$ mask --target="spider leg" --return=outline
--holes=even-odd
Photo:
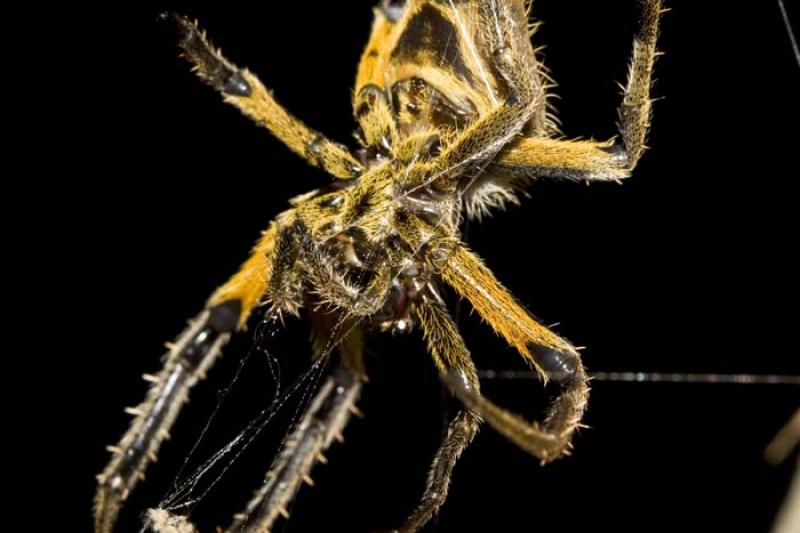
[[[453,469],[462,452],[472,441],[478,430],[481,420],[476,414],[468,410],[460,410],[449,424],[446,435],[433,459],[428,476],[424,493],[417,507],[398,531],[408,533],[420,530],[438,511],[447,498],[450,480]],[[416,313],[430,352],[437,367],[443,373],[452,372],[460,376],[467,387],[478,392],[479,386],[476,369],[449,313],[436,294],[431,291],[430,297],[426,296],[424,303],[416,308]]]
[[[264,233],[250,256],[236,273],[211,296],[206,308],[170,346],[163,368],[157,376],[145,376],[152,384],[143,402],[127,411],[136,417],[117,445],[108,447],[113,455],[108,465],[98,477],[98,487],[95,499],[95,532],[108,533],[112,531],[118,514],[129,494],[144,477],[144,473],[150,462],[155,461],[162,442],[169,437],[169,432],[188,397],[189,392],[205,375],[220,354],[222,347],[234,332],[243,328],[249,314],[260,301],[270,284],[270,277],[284,277],[282,269],[284,251],[276,249],[278,230],[277,223]]]
[[[194,70],[201,79],[223,94],[225,101],[237,107],[259,125],[264,127],[293,151],[312,165],[317,166],[336,177],[346,179],[357,177],[365,170],[347,148],[330,140],[311,129],[293,116],[275,100],[259,79],[247,70],[238,68],[223,57],[219,51],[213,48],[197,25],[181,15],[164,15],[177,25],[180,38],[179,43],[184,55],[194,66]]]
[[[450,371],[442,376],[445,381],[466,406],[480,416],[495,429],[523,449],[548,462],[567,452],[572,434],[578,428],[588,400],[588,379],[578,354],[573,346],[534,320],[531,316],[497,280],[477,256],[462,245],[456,245],[448,250],[447,256],[435,264],[443,280],[455,289],[459,295],[469,300],[480,316],[544,376],[558,382],[563,390],[551,406],[543,426],[531,424],[488,401],[458,375]]]
[[[362,384],[361,380],[341,369],[324,383],[300,422],[286,441],[283,449],[270,467],[265,482],[248,503],[245,511],[234,516],[234,520],[226,532],[267,532],[278,516],[288,516],[287,508],[304,481],[313,484],[308,474],[318,461],[326,461],[323,454],[335,438],[339,438],[350,417],[351,412],[359,395]]]
[[[343,365],[336,369],[319,390],[300,421],[287,439],[282,450],[270,467],[263,485],[250,500],[244,512],[236,515],[227,532],[267,532],[278,516],[288,516],[287,509],[303,482],[314,485],[309,474],[317,462],[327,462],[323,452],[328,449],[334,439],[340,440],[342,433],[352,414],[358,412],[355,407],[364,381],[362,331],[353,327],[338,345]],[[329,329],[331,317],[315,317],[315,351],[318,356],[326,352],[333,332]]]
[[[495,68],[506,85],[504,97],[488,112],[467,126],[445,145],[439,155],[428,163],[415,166],[409,177],[409,182],[424,185],[438,179],[442,189],[455,188],[454,178],[458,178],[469,165],[492,158],[522,130],[528,121],[545,103],[535,77],[539,67],[532,55],[524,52],[530,45],[517,40],[523,37],[528,38],[527,32],[514,31],[514,27],[524,24],[527,28],[527,14],[523,3],[518,1],[511,2],[491,0],[480,3],[481,17],[496,22],[490,25],[492,29],[484,35]]]
[[[169,431],[186,401],[190,390],[205,374],[219,356],[221,349],[237,326],[241,309],[240,301],[232,300],[204,311],[178,338],[171,349],[161,372],[156,376],[147,377],[153,384],[143,402],[134,408],[126,409],[136,417],[118,445],[107,448],[113,453],[108,465],[98,477],[98,487],[95,498],[95,532],[108,533],[112,531],[119,511],[130,493],[144,476],[145,471],[150,462],[155,461],[157,452],[162,442],[169,437]]]
[[[658,54],[656,47],[663,0],[640,0],[641,6],[640,22],[634,41],[627,82],[624,87],[623,100],[618,110],[619,119],[618,126],[623,143],[608,142],[559,140],[537,137],[521,138],[508,145],[493,162],[490,172],[505,172],[520,176],[565,178],[575,180],[617,180],[628,177],[643,153],[651,117],[652,100],[650,94],[654,62]]]

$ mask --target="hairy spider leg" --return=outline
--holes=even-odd
[[[621,145],[613,140],[602,142],[587,140],[563,140],[540,137],[523,137],[516,140],[503,149],[488,170],[489,173],[509,174],[509,178],[520,177],[548,177],[587,181],[617,181],[629,176],[646,148],[645,143],[651,120],[652,100],[650,96],[654,63],[658,53],[656,48],[660,15],[665,11],[662,7],[662,0],[640,0],[641,6],[640,22],[634,40],[627,81],[624,87],[622,103],[618,109],[618,126],[622,141]]]
[[[455,191],[458,180],[467,168],[478,163],[490,160],[507,144],[520,133],[536,111],[546,106],[540,90],[536,90],[535,76],[539,69],[531,49],[527,31],[511,31],[505,26],[509,20],[527,26],[527,10],[521,1],[501,2],[494,0],[480,3],[480,15],[487,20],[497,21],[496,30],[486,32],[487,45],[492,56],[492,63],[506,86],[504,98],[497,101],[493,108],[456,133],[453,138],[442,147],[440,154],[429,162],[420,164],[411,169],[409,182],[412,186],[411,191],[433,184],[441,191]]]
[[[342,440],[341,435],[353,412],[358,412],[355,406],[363,384],[363,378],[341,366],[324,383],[303,416],[286,441],[282,450],[270,467],[263,484],[248,503],[245,511],[234,516],[234,520],[226,532],[260,533],[268,530],[279,516],[288,517],[288,508],[303,482],[313,485],[310,473],[317,462],[328,462],[323,454],[335,440]]]
[[[110,462],[98,477],[98,487],[95,498],[95,532],[108,533],[112,531],[119,512],[130,493],[142,478],[149,464],[157,459],[157,453],[163,441],[169,438],[169,432],[188,398],[189,392],[206,374],[218,357],[231,334],[243,328],[250,313],[259,303],[267,288],[272,270],[276,236],[276,230],[274,225],[259,239],[250,256],[236,273],[211,296],[206,308],[174,342],[169,344],[169,351],[160,374],[144,377],[152,384],[142,404],[125,410],[135,417],[129,428],[117,445],[108,448],[112,455]]]
[[[470,410],[463,409],[458,411],[449,424],[445,436],[436,453],[430,467],[426,482],[425,490],[419,504],[398,531],[404,533],[416,532],[427,524],[447,499],[451,475],[457,461],[465,449],[473,441],[481,423],[480,417]],[[421,304],[415,307],[415,311],[430,353],[438,370],[443,373],[455,372],[468,388],[479,391],[477,372],[466,348],[458,335],[456,326],[438,295],[430,286]]]
[[[150,462],[156,461],[158,451],[163,441],[169,438],[169,432],[194,385],[201,380],[220,354],[221,349],[237,326],[241,309],[239,301],[231,301],[206,310],[197,317],[171,347],[162,370],[157,376],[144,376],[152,385],[142,403],[125,411],[135,417],[130,427],[117,445],[107,447],[113,456],[107,466],[98,477],[98,487],[95,498],[95,532],[108,533],[112,531],[118,514],[125,501],[140,480],[144,480],[144,473]]]
[[[328,139],[323,135],[311,129],[293,116],[277,102],[256,76],[245,69],[239,69],[223,57],[220,52],[210,45],[205,35],[195,23],[182,16],[169,14],[164,16],[176,24],[180,37],[179,44],[185,57],[193,64],[196,74],[204,81],[222,94],[225,101],[235,106],[259,125],[264,127],[291,150],[303,158],[310,164],[321,168],[337,178],[348,179],[359,176],[365,169],[346,147]]]
[[[517,416],[493,404],[472,387],[467,386],[458,374],[451,372],[443,374],[444,381],[469,409],[479,415],[492,427],[521,448],[541,459],[543,463],[554,460],[568,452],[572,436],[580,424],[589,396],[588,378],[576,349],[565,340],[538,323],[499,282],[477,256],[462,245],[450,251],[448,259],[442,262],[441,278],[462,297],[468,300],[481,317],[528,361],[533,364],[542,376],[558,382],[562,390],[551,406],[543,425],[529,423]]]

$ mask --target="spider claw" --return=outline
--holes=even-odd
[[[280,515],[284,517],[284,519],[288,519],[290,516],[290,514],[287,509],[283,506],[279,506],[277,509]]]
[[[328,462],[328,460],[326,456],[321,452],[317,452],[316,457],[319,463],[323,464],[327,464]]]
[[[304,482],[308,485],[312,487],[315,486],[315,482],[313,480],[308,474],[304,474],[302,478]]]

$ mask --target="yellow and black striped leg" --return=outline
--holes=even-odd
[[[129,494],[143,477],[150,462],[154,461],[162,442],[169,437],[169,432],[194,385],[203,378],[220,354],[222,348],[232,333],[244,326],[246,319],[265,293],[272,270],[272,262],[277,230],[274,226],[266,231],[255,247],[251,255],[236,274],[216,291],[209,301],[208,306],[172,344],[162,370],[158,375],[145,377],[152,385],[144,401],[138,406],[126,410],[135,417],[130,427],[117,445],[108,447],[113,455],[108,465],[98,477],[98,487],[95,498],[95,533],[108,533],[112,531],[118,514]]]
[[[212,47],[201,30],[191,21],[184,17],[165,13],[164,17],[176,25],[179,35],[179,43],[184,55],[193,65],[198,76],[223,95],[225,101],[235,106],[259,125],[264,127],[296,153],[314,166],[318,166],[335,177],[346,179],[357,177],[364,171],[363,167],[347,148],[330,140],[310,128],[294,117],[272,97],[270,93],[256,77],[246,69],[240,69],[225,59],[220,52]]]
[[[457,461],[466,447],[471,443],[479,428],[481,419],[471,411],[461,409],[450,423],[445,437],[435,455],[429,471],[425,491],[417,507],[398,531],[404,533],[414,532],[424,527],[437,512],[447,498],[451,475]],[[479,386],[476,370],[447,310],[432,290],[427,296],[425,303],[419,306],[416,311],[430,352],[437,367],[442,372],[452,372],[458,376],[468,389],[478,392]]]
[[[155,461],[157,452],[162,442],[169,437],[169,431],[186,401],[190,390],[202,378],[218,357],[222,347],[237,328],[242,310],[239,300],[231,300],[209,308],[193,321],[187,330],[179,337],[170,351],[163,369],[157,376],[146,376],[153,384],[144,401],[136,407],[126,410],[136,417],[118,445],[109,447],[113,455],[111,461],[98,477],[98,487],[95,499],[95,532],[100,533],[112,532],[119,511],[130,493],[143,477],[149,462]]]
[[[537,322],[496,279],[478,257],[461,244],[450,250],[446,260],[440,263],[442,279],[456,290],[459,295],[468,299],[478,313],[511,345],[545,377],[558,382],[562,391],[552,405],[543,426],[532,424],[486,400],[475,389],[465,385],[459,374],[448,371],[443,374],[443,379],[468,408],[480,416],[491,426],[523,449],[537,456],[544,462],[556,459],[567,451],[573,434],[578,428],[587,404],[589,392],[588,379],[577,351],[571,344]]]
[[[615,181],[629,176],[645,149],[645,143],[650,124],[652,101],[650,94],[659,27],[659,21],[662,11],[662,0],[640,0],[641,6],[640,23],[635,37],[627,82],[624,88],[623,100],[618,110],[621,142],[573,141],[531,137],[519,139],[505,147],[489,168],[489,172],[508,176],[549,177],[586,181]]]

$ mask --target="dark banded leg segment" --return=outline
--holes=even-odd
[[[232,300],[207,309],[180,335],[168,354],[162,371],[156,376],[147,376],[153,384],[141,405],[125,410],[135,417],[130,427],[117,445],[108,447],[113,454],[111,461],[98,477],[98,487],[95,498],[95,533],[108,533],[112,531],[118,514],[128,496],[140,480],[144,479],[144,473],[149,463],[156,460],[156,455],[162,442],[169,437],[169,432],[186,400],[190,389],[204,377],[219,355],[223,346],[237,327],[242,310],[239,300]]]
[[[309,475],[316,462],[326,462],[323,452],[329,448],[333,440],[341,440],[341,435],[352,413],[357,412],[355,405],[362,387],[363,380],[344,368],[339,368],[322,386],[301,420],[287,440],[283,449],[271,465],[264,483],[247,505],[245,512],[235,516],[234,521],[226,531],[230,533],[266,533],[279,516],[288,517],[288,507],[303,482],[314,485]]]

